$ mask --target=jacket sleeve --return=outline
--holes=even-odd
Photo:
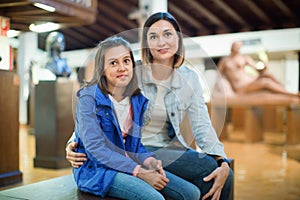
[[[95,100],[93,96],[89,95],[84,95],[79,98],[77,106],[77,126],[78,134],[82,142],[86,152],[88,158],[90,159],[98,165],[105,166],[109,168],[131,174],[137,165],[132,159],[125,156],[118,152],[113,150],[111,147],[113,145],[106,137],[98,122],[95,110]],[[113,148],[118,148],[117,146],[113,146]]]
[[[130,152],[127,153],[130,154],[131,159],[132,158],[138,163],[142,165],[143,165],[145,160],[150,157],[155,157],[154,153],[152,152],[147,151],[143,144],[142,143],[140,139],[141,138],[136,138],[133,140],[137,139],[138,140],[136,144],[135,149],[133,151],[136,153]]]
[[[191,104],[188,109],[188,116],[192,130],[198,146],[200,147],[202,151],[208,154],[212,155],[216,155],[226,157],[223,144],[219,141],[218,137],[214,128],[212,125],[205,102],[203,95],[203,93],[198,74],[196,72],[190,73],[189,82],[189,87],[193,88],[193,95],[192,99]]]

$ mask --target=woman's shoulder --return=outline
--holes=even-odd
[[[185,65],[181,66],[179,69],[178,67],[178,72],[182,75],[184,75],[186,77],[198,77],[198,74],[195,69],[192,68]]]

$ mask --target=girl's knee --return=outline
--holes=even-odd
[[[199,200],[201,196],[201,192],[200,192],[199,188],[194,185],[194,187],[193,188],[189,187],[190,188],[183,190],[185,191],[180,191],[179,193],[179,190],[175,196],[177,197],[174,199],[187,200]]]
[[[201,196],[201,193],[199,188],[195,186],[194,186],[191,193],[188,194],[187,198],[184,198],[188,200],[191,199],[199,200]]]
[[[159,192],[155,190],[155,192],[151,192],[143,194],[140,198],[137,198],[143,200],[145,199],[148,200],[158,199],[159,200],[165,200],[164,196]]]

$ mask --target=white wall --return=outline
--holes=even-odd
[[[27,103],[29,95],[30,78],[29,69],[31,60],[35,60],[34,59],[37,55],[37,43],[38,39],[37,38],[37,34],[32,32],[25,32],[27,33],[22,33],[19,37],[20,44],[18,48],[18,56],[17,60],[18,64],[18,74],[20,78],[20,86],[19,107],[19,122],[22,124],[27,124],[28,120],[27,118],[28,114]]]
[[[267,51],[270,59],[269,64],[269,69],[285,86],[288,91],[298,91],[299,73],[298,51],[300,51],[300,28],[293,29],[286,29],[248,32],[217,35],[207,36],[202,36],[190,38],[185,38],[184,41],[186,48],[186,61],[196,67],[199,72],[204,72],[203,58],[212,57],[220,57],[229,55],[232,42],[238,40],[242,40],[250,43],[252,42],[257,44],[248,45],[244,45],[240,52],[248,54],[257,58],[257,54],[260,49],[263,48]],[[70,67],[74,67],[83,66],[89,56],[91,49],[87,50],[80,50],[64,52],[62,55],[67,58],[67,61]],[[132,44],[134,50],[139,49],[139,44]],[[137,50],[135,54],[136,59],[141,59]]]
[[[232,42],[240,40],[251,42],[260,41],[260,45],[243,45],[242,53],[248,54],[257,52],[259,47],[263,46],[269,53],[274,52],[296,51],[300,51],[300,28],[295,28],[293,29],[286,29],[272,30],[249,32],[236,33],[228,34],[224,34],[208,36],[201,36],[192,38],[196,43],[200,45],[207,54],[212,57],[224,56],[229,54]]]

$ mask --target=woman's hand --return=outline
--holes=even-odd
[[[76,153],[75,150],[76,146],[77,148],[77,144],[76,142],[72,142],[68,144],[66,148],[66,159],[70,162],[73,167],[77,168],[81,166],[81,164],[82,166],[85,160],[86,162],[86,154],[80,153]]]
[[[149,159],[147,163],[147,160],[145,164],[146,166],[149,170],[155,170],[165,177],[166,177],[164,170],[162,166],[162,161],[160,160],[154,159],[156,158],[150,157],[152,158],[147,158]]]
[[[149,184],[155,189],[157,190],[161,190],[166,186],[169,181],[169,179],[165,176],[161,174],[156,170],[149,170],[141,168],[140,168],[137,174],[137,177],[143,180]]]
[[[228,164],[225,162],[223,162],[221,166],[217,168],[209,175],[203,179],[206,183],[207,182],[213,179],[214,179],[214,183],[212,187],[209,192],[202,197],[202,200],[204,200],[212,196],[211,200],[219,200],[221,193],[222,189],[229,174],[230,169]]]

